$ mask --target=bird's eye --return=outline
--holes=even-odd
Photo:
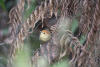
[[[45,32],[42,33],[45,34]]]

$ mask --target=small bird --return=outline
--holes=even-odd
[[[51,34],[49,30],[48,29],[44,29],[46,30],[42,30],[40,33],[40,35],[39,39],[43,42],[48,42],[46,41],[50,40],[51,36]]]

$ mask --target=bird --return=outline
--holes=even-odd
[[[51,38],[51,32],[47,29],[45,29],[40,32],[40,36],[39,37],[40,41],[45,42],[49,41]]]

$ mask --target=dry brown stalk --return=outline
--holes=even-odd
[[[14,60],[16,53],[17,49],[19,52],[20,50],[23,46],[23,41],[30,35],[29,30],[32,29],[34,30],[34,28],[37,22],[41,20],[42,26],[44,23],[44,21],[48,19],[49,21],[53,16],[53,14],[56,18],[56,20],[58,20],[63,17],[66,18],[66,17],[70,18],[70,20],[69,24],[73,24],[71,22],[72,19],[77,17],[78,15],[80,18],[79,27],[80,33],[79,31],[77,35],[78,35],[81,33],[87,35],[86,43],[84,45],[80,44],[80,43],[77,37],[74,37],[70,30],[67,26],[69,25],[66,24],[65,26],[65,30],[63,31],[64,30],[60,31],[63,32],[59,34],[59,31],[52,33],[52,38],[49,42],[45,43],[41,46],[40,46],[39,50],[37,50],[32,58],[32,65],[35,64],[35,66],[38,66],[37,63],[38,58],[42,56],[45,56],[49,63],[50,64],[54,62],[56,59],[56,61],[59,60],[65,56],[69,56],[69,54],[72,54],[72,56],[70,60],[70,62],[72,65],[72,67],[95,67],[97,64],[93,61],[92,63],[92,61],[94,57],[95,53],[92,54],[92,52],[96,51],[95,44],[96,38],[98,39],[99,36],[100,38],[100,32],[99,35],[98,32],[98,31],[100,28],[98,24],[100,24],[100,1],[98,0],[46,0],[42,2],[41,3],[24,22],[23,17],[23,13],[25,4],[24,0],[19,0],[19,3],[11,10],[9,15],[10,19],[11,27],[11,35],[10,37],[12,40],[10,44],[11,44],[10,57],[8,65],[10,67],[9,65],[11,65],[13,60]],[[60,11],[60,15],[58,17],[58,11]],[[28,4],[30,3],[30,0],[27,0]],[[88,49],[88,46],[90,46],[90,49]],[[55,24],[56,25],[57,25],[59,21]],[[98,34],[98,37],[97,38],[97,33]],[[59,26],[58,24],[57,29]],[[47,23],[48,25],[50,24],[48,23]],[[66,27],[68,28],[67,30]],[[47,51],[46,53],[44,52]],[[61,21],[60,23],[62,23]],[[70,25],[68,26],[70,27]],[[72,48],[73,47],[75,48]]]

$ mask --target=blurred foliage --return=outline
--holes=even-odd
[[[30,4],[26,3],[25,6],[25,12],[24,10],[23,15],[24,19],[27,19],[32,12],[33,11],[34,11],[37,4],[36,5],[36,0],[32,0],[32,2]]]
[[[10,46],[4,43],[3,42],[4,39],[9,35],[8,33],[9,29],[8,31],[9,24],[8,23],[9,20],[8,13],[11,8],[11,6],[12,8],[15,3],[15,0],[0,0],[0,67],[6,67],[8,58],[9,48]]]
[[[78,26],[78,22],[75,18],[74,20],[73,18],[72,23],[71,32],[72,30],[73,34]]]
[[[78,23],[77,19],[73,19],[72,22],[71,32],[72,31],[74,33],[78,27]],[[81,44],[83,44],[84,43],[86,39],[86,35],[82,35],[79,39]]]
[[[3,10],[6,10],[6,6],[5,5],[4,0],[0,0],[0,5],[2,9],[3,7]]]
[[[68,65],[68,60],[61,60],[63,61],[59,61],[59,62],[54,64],[52,67],[70,67],[69,63]]]
[[[15,62],[14,60],[13,67],[30,67],[30,62],[29,64],[30,56],[30,51],[29,46],[25,45],[21,51],[19,52],[20,51],[16,52]]]
[[[83,44],[84,44],[85,40],[86,40],[86,36],[84,35],[82,35],[80,39],[80,43]]]
[[[16,53],[16,58],[14,62],[13,63],[13,67],[30,67],[30,62],[29,61],[31,58],[30,52],[30,48],[29,44],[25,44],[25,45],[21,51]],[[68,65],[68,60],[66,59],[67,60],[63,59],[62,60],[55,63],[56,64],[49,65],[47,61],[44,57],[40,57],[37,61],[39,62],[36,64],[39,64],[39,67],[70,67],[69,63]]]

